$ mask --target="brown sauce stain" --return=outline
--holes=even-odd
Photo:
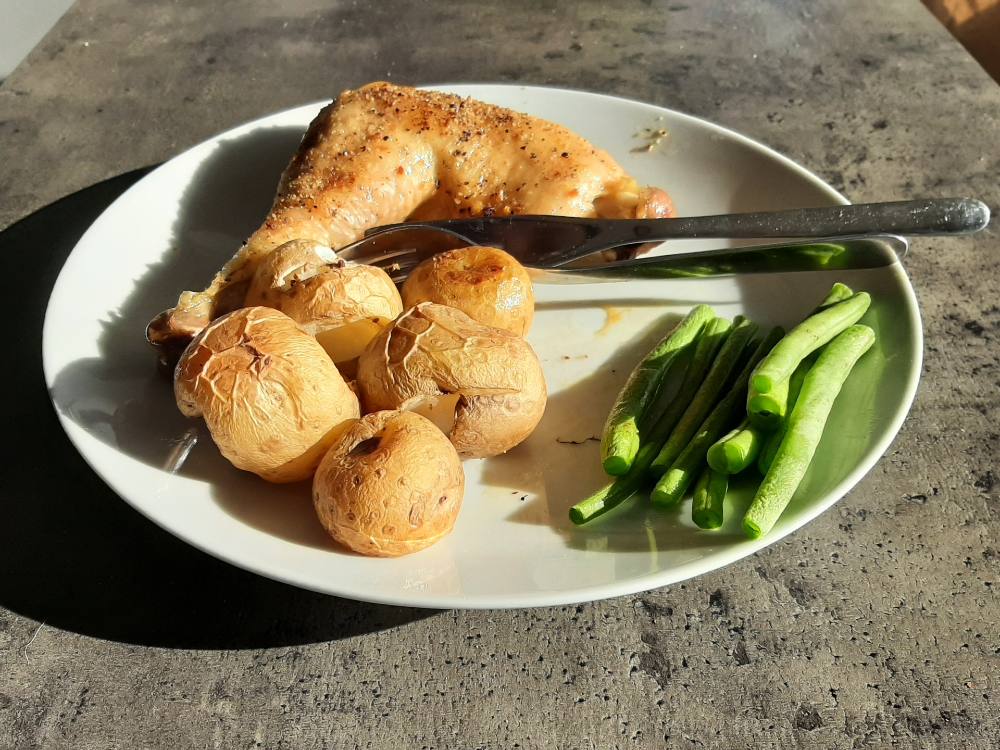
[[[624,319],[625,313],[622,309],[609,305],[601,305],[602,310],[605,312],[605,321],[602,327],[597,331],[597,335],[606,335],[616,325]]]

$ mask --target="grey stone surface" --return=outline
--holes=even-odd
[[[30,3],[7,1],[0,4],[5,23],[0,27],[0,83],[14,69],[37,44],[52,27],[63,13],[72,5],[72,0],[36,0]]]
[[[363,605],[301,592],[233,569],[172,540],[118,501],[68,446],[47,404],[37,350],[44,300],[65,255],[88,222],[143,168],[235,123],[377,78],[413,83],[471,80],[557,84],[635,97],[702,115],[766,141],[830,180],[854,201],[970,193],[1000,204],[1000,90],[915,0],[679,2],[439,2],[137,3],[126,0],[81,0],[0,89],[0,271],[11,288],[1,302],[8,329],[6,465],[0,476],[5,517],[0,534],[0,748],[637,747],[998,747],[1000,532],[997,453],[1000,380],[999,238],[995,227],[971,240],[919,240],[907,265],[922,305],[926,335],[926,373],[913,411],[887,456],[847,498],[798,533],[749,559],[682,585],[594,604],[525,611],[436,613]]]

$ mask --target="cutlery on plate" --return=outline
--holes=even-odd
[[[810,241],[747,246],[643,257],[579,268],[527,269],[534,283],[559,284],[610,282],[649,279],[704,278],[752,273],[858,269],[888,266],[903,258],[907,254],[908,244],[903,237],[891,235],[866,235],[862,236],[828,238]]]
[[[503,248],[526,266],[537,268],[556,268],[603,250],[675,239],[712,238],[738,239],[855,237],[862,235],[953,235],[977,232],[988,224],[991,210],[981,201],[968,198],[921,200],[662,219],[614,220],[550,216],[522,216],[395,224],[367,231],[365,238],[336,251],[343,259],[382,267],[399,281],[423,260],[439,252],[469,245],[489,245]],[[663,257],[679,258],[688,254],[680,249]],[[840,262],[857,255],[855,251],[842,257]],[[731,253],[732,248],[709,252]],[[775,267],[761,270],[794,270]]]

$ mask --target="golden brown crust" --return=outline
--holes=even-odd
[[[357,357],[371,339],[392,322],[404,310],[398,289],[384,270],[368,265],[344,264],[330,248],[308,240],[293,240],[277,248],[260,262],[250,285],[244,304],[248,306],[261,305],[280,310],[297,322],[303,330],[316,337],[337,364]]]
[[[523,336],[527,334],[532,322],[534,310],[534,298],[530,276],[524,267],[512,256],[500,249],[487,247],[467,247],[440,253],[422,262],[408,277],[401,290],[404,307],[409,307],[427,301],[450,306],[461,310],[478,322]]]
[[[572,216],[661,214],[663,196],[646,195],[608,154],[562,126],[478,101],[379,82],[345,92],[316,116],[283,176],[272,209],[263,224],[203,292],[183,294],[176,308],[150,326],[147,338],[160,348],[240,304],[259,261],[275,248],[292,239],[307,239],[336,248],[360,238],[365,229],[408,219],[441,219],[474,215],[549,214]]]
[[[408,310],[395,323],[372,342],[359,359],[358,382],[366,410],[409,408],[432,398],[448,394],[459,394],[454,423],[448,435],[462,456],[483,457],[503,453],[527,438],[543,415],[547,394],[542,369],[531,346],[520,337],[504,330],[482,325],[459,310],[426,301]]]
[[[313,496],[315,509],[322,525],[336,541],[361,554],[386,557],[408,554],[429,546],[451,532],[461,507],[464,490],[464,473],[456,450],[431,422],[416,414],[396,411],[380,411],[365,416],[341,434],[324,457],[314,477]]]
[[[298,328],[292,319],[268,307],[252,307],[238,310],[211,323],[189,345],[176,366],[174,383],[177,406],[186,416],[203,417],[220,452],[236,467],[252,472],[272,482],[291,482],[308,478],[340,429],[360,415],[359,401],[316,340]]]

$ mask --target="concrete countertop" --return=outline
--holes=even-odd
[[[1,308],[12,327],[4,376],[8,428],[0,494],[7,514],[0,528],[0,746],[5,748],[634,747],[999,747],[1000,535],[998,440],[1000,405],[1000,240],[995,226],[971,240],[917,240],[907,264],[922,306],[926,334],[925,373],[912,413],[888,454],[849,496],[808,526],[758,555],[684,584],[594,604],[524,611],[434,612],[366,605],[307,593],[228,567],[161,532],[123,503],[90,471],[63,436],[45,394],[38,351],[44,302],[65,256],[92,219],[148,166],[237,123],[379,78],[400,82],[508,81],[576,87],[641,99],[700,115],[760,139],[822,175],[854,201],[969,194],[1000,205],[1000,89],[916,0],[787,2],[527,2],[239,2],[145,4],[119,0],[81,0],[0,87],[0,269],[9,287]]]

